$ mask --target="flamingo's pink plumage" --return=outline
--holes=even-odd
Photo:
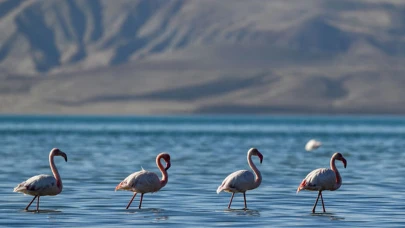
[[[36,210],[39,211],[39,200],[40,196],[51,195],[51,196],[59,194],[62,190],[63,187],[61,178],[57,169],[54,163],[54,156],[62,156],[67,163],[67,155],[63,152],[58,149],[59,148],[55,148],[50,151],[49,157],[49,161],[52,172],[54,176],[45,175],[43,174],[34,176],[23,182],[14,188],[14,192],[19,192],[30,195],[35,196],[32,200],[27,206],[24,210],[28,210],[33,201],[37,198],[37,206]]]
[[[228,205],[228,210],[230,207],[235,193],[242,192],[244,196],[244,200],[245,210],[247,209],[246,198],[245,194],[247,190],[251,190],[257,188],[261,183],[262,177],[260,172],[252,161],[251,156],[258,156],[262,164],[263,156],[256,148],[252,148],[248,151],[247,156],[248,164],[253,169],[254,174],[247,170],[240,170],[230,174],[224,180],[217,190],[217,193],[220,193],[222,191],[228,192],[232,192],[232,196]]]
[[[155,173],[143,170],[133,173],[126,178],[116,186],[115,190],[126,190],[134,192],[134,194],[132,198],[127,205],[126,209],[128,209],[131,204],[137,193],[141,193],[141,197],[139,206],[139,210],[141,207],[144,193],[153,192],[158,191],[166,185],[168,181],[168,177],[167,170],[171,167],[170,156],[168,153],[160,153],[156,158],[156,163],[158,167],[162,174],[162,178],[160,181],[158,176]],[[162,158],[166,163],[166,167],[164,168],[160,161]]]
[[[323,209],[323,212],[327,212],[325,210],[322,193],[323,190],[328,190],[333,191],[339,189],[342,183],[342,179],[338,170],[335,165],[335,160],[339,160],[343,162],[345,168],[346,168],[347,162],[341,153],[334,153],[331,158],[330,163],[330,169],[326,168],[322,168],[316,169],[309,173],[302,181],[297,189],[297,193],[302,190],[318,191],[318,196],[313,207],[312,212],[315,213],[315,210],[319,197],[321,197]]]

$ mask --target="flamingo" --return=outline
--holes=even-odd
[[[142,170],[131,174],[116,186],[115,191],[120,190],[126,190],[134,192],[134,194],[132,198],[127,205],[126,209],[128,209],[131,204],[137,193],[141,193],[141,197],[139,205],[139,209],[141,209],[142,202],[144,194],[150,192],[157,192],[167,184],[168,180],[168,175],[167,170],[171,167],[170,156],[168,153],[159,153],[156,158],[156,163],[158,167],[162,174],[162,178],[160,181],[158,176],[153,172],[147,171],[142,168]],[[160,161],[162,158],[166,163],[166,167],[164,168]]]
[[[245,194],[247,190],[251,190],[256,188],[260,185],[262,181],[262,177],[260,172],[252,161],[251,156],[258,156],[261,164],[264,156],[255,148],[251,148],[247,154],[247,160],[250,167],[253,170],[254,174],[247,170],[242,170],[236,171],[227,176],[222,183],[218,188],[216,192],[218,194],[222,191],[228,192],[232,192],[232,196],[228,205],[228,210],[230,207],[235,193],[242,192],[244,197],[244,209],[247,210],[246,196]],[[254,173],[257,177],[255,179]]]
[[[341,153],[334,153],[331,158],[330,163],[330,169],[326,168],[319,168],[312,171],[305,177],[297,189],[297,193],[302,190],[318,191],[318,196],[312,209],[312,213],[315,213],[315,209],[318,202],[319,197],[321,197],[323,209],[323,212],[326,212],[322,195],[322,190],[327,190],[334,191],[340,188],[342,181],[340,174],[335,165],[335,160],[339,160],[343,162],[345,168],[346,168],[347,162]]]
[[[320,147],[322,144],[321,142],[314,139],[310,139],[312,140],[309,140],[305,146],[305,150],[307,151],[311,151],[316,149]]]
[[[34,176],[23,182],[14,188],[13,192],[18,192],[34,196],[34,197],[25,209],[26,211],[37,197],[37,204],[36,211],[39,211],[39,206],[40,196],[44,196],[48,195],[52,196],[57,195],[62,192],[63,187],[61,178],[57,169],[54,162],[54,156],[62,156],[67,163],[67,155],[63,152],[57,148],[54,148],[50,151],[49,158],[50,167],[54,176],[46,175],[43,174]]]

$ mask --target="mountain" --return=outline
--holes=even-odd
[[[111,114],[141,114],[266,113],[391,114],[405,114],[404,92],[405,80],[405,17],[405,2],[398,0],[305,0],[249,0],[118,0],[0,0],[0,113]]]

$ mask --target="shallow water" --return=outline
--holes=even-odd
[[[346,116],[340,117],[312,116],[216,116],[194,117],[108,117],[0,116],[0,195],[0,226],[17,227],[43,227],[47,226],[70,227],[111,227],[140,225],[144,227],[261,227],[265,226],[280,227],[317,227],[321,226],[336,227],[405,227],[405,152],[405,118],[395,117]],[[154,156],[163,151],[171,153],[172,167],[168,170],[170,182],[160,191],[153,194],[145,194],[141,210],[137,209],[140,196],[136,197],[129,210],[124,209],[132,196],[132,192],[114,191],[115,186],[128,175],[143,168],[158,173]],[[54,197],[48,196],[41,197],[39,212],[23,210],[33,197],[11,192],[17,184],[36,174],[51,174],[48,162],[48,153],[55,146],[68,154],[68,163],[56,156],[55,161],[63,180],[64,188],[62,193]],[[343,178],[343,186],[335,192],[327,191],[323,193],[327,213],[321,213],[322,205],[318,205],[316,215],[310,211],[318,193],[305,191],[296,194],[297,187],[308,172],[318,167],[328,167],[330,156],[337,150],[346,157],[348,164],[345,170],[340,162],[336,164]],[[243,211],[243,194],[236,194],[230,211],[227,207],[231,194],[227,193],[216,194],[217,187],[228,174],[239,169],[249,169],[246,160],[246,153],[250,147],[257,147],[265,157],[261,165],[255,156],[254,161],[262,173],[263,181],[260,187],[247,193],[248,211]],[[322,141],[322,147],[312,152],[304,151],[305,143],[312,138]],[[35,202],[30,209],[35,210]]]

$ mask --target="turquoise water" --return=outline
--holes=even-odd
[[[108,117],[0,116],[0,205],[0,226],[17,227],[116,227],[120,226],[163,227],[303,227],[405,227],[405,118],[398,117],[348,116],[329,117],[325,116],[223,116],[188,117]],[[124,210],[133,193],[123,191],[115,192],[114,187],[128,175],[143,168],[158,173],[155,163],[156,154],[164,151],[170,153],[172,166],[169,170],[169,182],[160,192],[145,195],[141,211],[137,208],[139,197],[135,198],[130,209]],[[56,196],[41,197],[39,213],[23,210],[33,197],[13,192],[13,188],[19,183],[37,174],[51,174],[48,162],[48,153],[54,147],[58,147],[69,155],[67,164],[61,157],[54,158],[64,184],[63,192]],[[296,188],[308,172],[318,167],[328,167],[330,156],[336,151],[341,152],[349,162],[345,170],[340,162],[336,164],[344,181],[340,189],[333,192],[327,191],[323,193],[327,213],[311,213],[312,206],[317,196],[316,192],[303,191],[296,195]],[[246,153],[250,147],[257,147],[265,157],[261,165],[257,158],[253,159],[262,173],[263,181],[260,187],[247,193],[248,211],[243,210],[243,195],[235,195],[231,210],[226,209],[230,198],[230,193],[215,194],[217,187],[228,174],[239,169],[249,169],[246,160]],[[324,146],[310,153],[304,150],[305,143],[312,138],[322,141]],[[320,203],[316,212],[322,212]],[[36,208],[34,203],[30,209]]]

